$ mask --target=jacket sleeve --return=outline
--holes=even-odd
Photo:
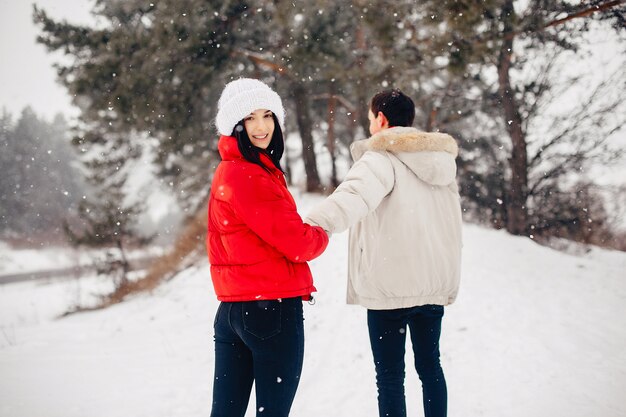
[[[377,208],[381,202],[393,189],[395,178],[393,166],[387,155],[383,153],[368,151],[351,167],[344,180],[334,192],[308,214],[305,221],[311,224],[318,225],[332,233],[342,232],[355,224]]]
[[[290,260],[294,262],[306,262],[318,257],[327,247],[329,238],[326,232],[320,227],[305,224],[297,211],[296,206],[292,199],[285,198],[278,185],[264,175],[257,175],[248,176],[238,184],[236,195],[233,195],[232,203],[234,211],[249,228],[263,240],[283,254]]]

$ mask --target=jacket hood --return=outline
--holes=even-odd
[[[223,161],[232,161],[237,160],[246,161],[239,149],[236,138],[231,136],[221,135],[218,144],[218,150]],[[264,165],[267,170],[278,178],[280,178],[284,181],[284,173],[276,167],[266,152],[263,151],[259,153],[260,162]]]
[[[222,159],[222,160],[226,160],[243,159],[243,156],[239,150],[238,147],[236,138],[230,136],[222,135],[218,142],[218,150]]]
[[[420,179],[430,184],[441,186],[447,185],[455,181],[456,173],[456,166],[455,159],[458,154],[458,146],[456,142],[450,135],[436,132],[423,132],[411,127],[393,127],[381,131],[367,139],[354,142],[351,146],[351,153],[354,160],[360,159],[366,151],[390,152],[406,165]]]

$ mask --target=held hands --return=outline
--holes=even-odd
[[[312,226],[322,227],[330,239],[332,236],[332,232],[329,232],[331,231],[325,229],[321,226],[310,219],[309,218],[305,218],[307,219],[304,219],[304,223],[308,224]]]

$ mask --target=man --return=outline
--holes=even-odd
[[[352,143],[351,152],[355,162],[337,190],[310,213],[306,221],[321,226],[330,233],[338,233],[350,228],[347,302],[368,308],[368,326],[377,379],[379,412],[381,417],[406,417],[404,389],[404,361],[407,325],[410,332],[417,372],[422,382],[425,417],[445,416],[447,412],[447,388],[439,357],[439,340],[444,307],[455,300],[459,288],[461,248],[461,219],[460,200],[455,179],[458,148],[454,139],[446,134],[421,132],[411,127],[415,113],[414,102],[399,90],[388,90],[373,96],[369,107],[370,138]]]

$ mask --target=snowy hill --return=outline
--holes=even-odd
[[[626,253],[598,250],[577,257],[542,247],[525,238],[512,237],[502,232],[467,225],[464,230],[463,274],[459,301],[446,309],[441,346],[443,367],[448,381],[450,416],[578,417],[589,416],[617,417],[626,415],[626,404],[622,398],[626,388]],[[97,279],[0,285],[0,417],[185,417],[209,415],[213,356],[212,333],[213,316],[218,304],[213,293],[207,264],[185,271],[149,296],[142,295],[107,310],[54,319],[80,296],[84,298],[106,285]],[[316,305],[305,304],[306,346],[303,376],[291,415],[299,417],[377,417],[375,382],[363,307],[345,305],[347,235],[335,235],[325,255],[311,263],[318,290]],[[407,403],[410,416],[422,415],[419,381],[412,369],[412,359],[407,356]],[[302,214],[320,198],[304,194],[297,197]],[[254,397],[247,415],[254,416]]]

